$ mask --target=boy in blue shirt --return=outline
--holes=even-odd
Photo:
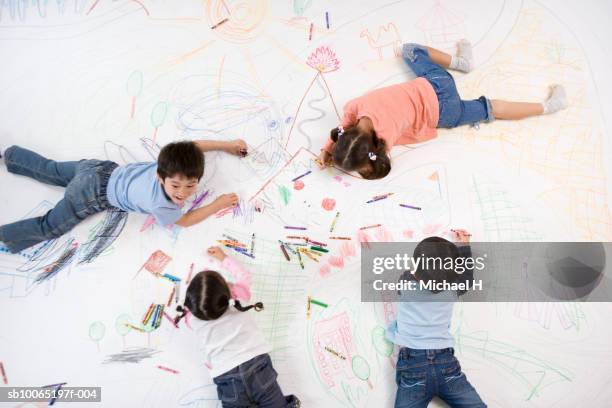
[[[175,224],[184,227],[194,225],[224,208],[237,205],[238,199],[236,194],[223,194],[210,204],[184,214],[180,211],[187,198],[194,194],[204,171],[204,151],[220,150],[240,156],[247,155],[247,146],[243,140],[223,141],[198,140],[170,143],[160,151],[157,162],[133,163],[121,166],[111,161],[89,160],[58,162],[45,158],[32,151],[16,146],[9,147],[2,156],[9,172],[30,177],[42,182],[67,188],[64,197],[44,216],[26,219],[0,226],[0,239],[13,254],[46,240],[58,237],[69,231],[86,217],[113,207],[126,211],[152,214],[159,224],[165,226]]]
[[[402,297],[407,296],[412,297],[399,304],[397,320],[391,323],[386,334],[390,341],[401,346],[398,358],[396,375],[397,391],[395,403],[396,408],[420,407],[425,408],[434,396],[438,396],[452,407],[487,407],[467,379],[454,355],[454,340],[450,332],[450,327],[454,304],[465,291],[431,291],[424,288],[402,293]],[[448,259],[470,258],[469,234],[464,230],[455,230],[457,245],[442,238],[434,237],[427,238],[419,243],[414,251],[413,257]],[[473,268],[467,268],[461,275],[453,270],[437,269],[434,262],[434,267],[429,269],[418,267],[414,273],[406,272],[402,275],[402,279],[412,279],[422,283],[435,282],[461,283],[473,281]]]

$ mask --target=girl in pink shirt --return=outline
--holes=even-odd
[[[553,86],[550,97],[543,103],[512,102],[500,100],[490,100],[483,96],[474,100],[461,100],[452,77],[445,68],[469,72],[473,64],[471,44],[465,40],[458,42],[458,54],[453,56],[432,48],[416,44],[403,44],[402,57],[418,77],[414,80],[374,90],[347,103],[341,125],[331,130],[330,138],[322,150],[319,159],[321,168],[333,164],[348,171],[356,171],[365,179],[377,179],[385,177],[390,171],[391,165],[388,152],[394,145],[418,143],[433,139],[437,134],[436,128],[451,128],[467,124],[475,124],[483,121],[489,122],[495,119],[507,119],[514,120],[558,111],[568,107],[564,89],[561,85]]]

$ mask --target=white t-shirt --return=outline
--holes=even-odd
[[[219,319],[206,321],[199,319],[193,315],[188,315],[189,323],[197,336],[200,347],[213,378],[218,376],[259,355],[271,352],[271,348],[254,321],[254,309],[244,312],[239,311],[231,304],[228,309]],[[230,272],[235,280],[231,290],[233,298],[238,298],[246,306],[250,299],[251,274],[239,262],[227,256],[221,265]]]

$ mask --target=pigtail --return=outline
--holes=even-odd
[[[174,324],[177,325],[181,319],[185,317],[188,311],[188,309],[183,307],[179,305],[179,306],[176,307],[176,311],[180,314],[176,316],[174,320]]]
[[[330,137],[331,139],[335,144],[338,140],[340,130],[337,126],[336,128],[333,128],[330,132]]]
[[[375,133],[372,138],[373,144],[373,148],[368,152],[368,156],[372,170],[362,175],[367,179],[379,179],[385,177],[391,171],[391,164],[390,159],[387,153],[387,148],[385,140],[381,138],[378,138]]]
[[[259,311],[263,310],[264,306],[262,302],[258,302],[252,305],[246,306],[242,306],[239,300],[234,300],[234,307],[238,310],[242,312],[246,312],[252,308],[259,312]]]

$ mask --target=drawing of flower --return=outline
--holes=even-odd
[[[329,47],[325,46],[321,46],[316,49],[307,59],[307,64],[311,67],[322,73],[331,72],[339,69],[339,61],[333,51]]]

